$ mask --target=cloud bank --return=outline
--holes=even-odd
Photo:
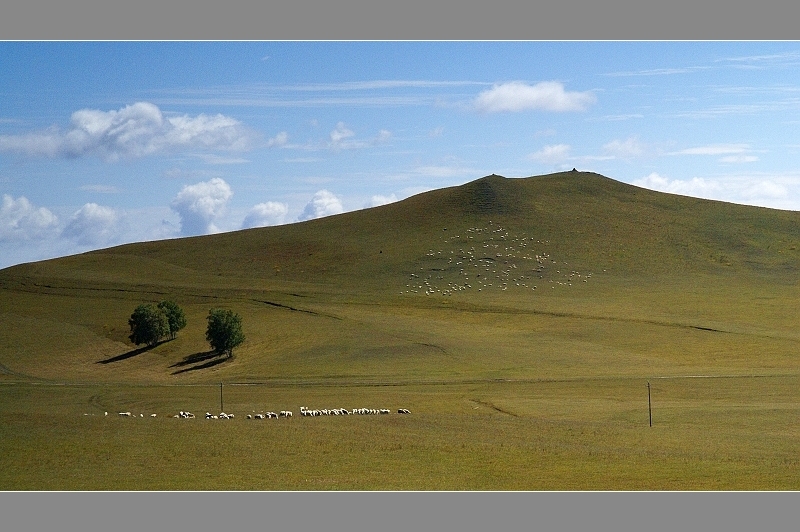
[[[166,117],[156,105],[146,102],[139,102],[116,110],[106,111],[83,109],[72,113],[69,130],[63,131],[55,126],[43,131],[21,135],[0,135],[0,151],[11,152],[33,157],[68,158],[95,156],[107,161],[144,157],[152,154],[180,149],[202,149],[232,151],[242,151],[250,148],[254,140],[253,133],[237,120],[220,114],[212,116],[202,114],[192,117],[187,115]]]
[[[214,178],[206,182],[202,182],[192,185],[184,186],[171,203],[171,207],[181,218],[181,235],[199,235],[219,232],[213,221],[225,213],[226,207],[233,194],[229,185],[222,178]]]
[[[539,110],[555,112],[583,111],[596,101],[595,95],[591,92],[566,92],[562,83],[550,81],[531,85],[521,82],[512,82],[496,85],[489,89],[480,93],[473,102],[473,107],[478,111],[484,113],[509,112],[518,112],[530,110]]]

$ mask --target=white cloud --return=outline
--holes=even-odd
[[[370,202],[365,207],[375,207],[384,205],[392,203],[398,201],[398,199],[394,193],[389,196],[375,195],[372,196]]]
[[[50,211],[43,207],[35,208],[26,197],[16,199],[4,193],[0,207],[0,241],[19,241],[43,238],[51,235],[58,223],[57,217]]]
[[[759,160],[758,156],[752,155],[752,150],[749,144],[713,144],[711,145],[701,146],[682,150],[670,153],[670,155],[695,155],[714,156],[725,155],[719,159],[717,160],[722,163],[733,164],[755,162]]]
[[[800,210],[800,174],[739,174],[721,175],[708,179],[696,176],[690,180],[669,179],[653,172],[649,176],[633,182],[634,185],[665,192],[748,205],[755,205],[779,209]]]
[[[718,183],[714,182],[709,182],[702,178],[695,177],[690,180],[669,179],[656,173],[652,173],[646,177],[633,182],[634,185],[658,191],[689,196],[705,198],[717,198],[721,189]]]
[[[671,155],[707,155],[712,156],[716,155],[741,154],[750,151],[750,146],[747,144],[712,144],[710,145],[702,146],[686,149],[671,153]]]
[[[140,157],[181,148],[238,151],[248,150],[253,141],[253,133],[237,120],[220,114],[212,116],[202,114],[192,117],[187,115],[166,117],[156,105],[146,102],[138,102],[117,110],[106,111],[83,109],[72,113],[70,128],[64,132],[54,126],[44,131],[20,135],[0,135],[0,151],[14,152],[33,157],[60,157],[71,158],[87,156],[95,156],[108,161]]]
[[[624,141],[616,140],[616,139],[604,145],[603,148],[606,152],[617,157],[623,158],[630,158],[643,155],[645,151],[644,145],[635,137],[630,137]]]
[[[332,147],[336,148],[341,147],[344,140],[352,137],[356,134],[352,130],[348,129],[343,122],[339,122],[336,128],[330,134],[330,143]]]
[[[242,228],[264,227],[283,224],[288,213],[288,205],[284,203],[274,202],[266,202],[255,205],[249,212],[243,221]]]
[[[755,162],[759,160],[759,157],[751,155],[733,155],[720,158],[719,161],[725,163],[742,163]]]
[[[315,193],[311,200],[305,207],[298,220],[301,221],[319,218],[342,213],[344,210],[340,199],[332,193],[326,190],[321,190]]]
[[[79,244],[96,246],[109,242],[115,234],[115,227],[118,217],[115,211],[108,207],[101,206],[95,203],[87,203],[73,214],[72,218],[62,232],[62,236],[75,241]]]
[[[534,153],[528,155],[528,159],[547,164],[558,164],[565,161],[569,158],[570,146],[565,144],[559,144],[557,145],[549,145]]]
[[[219,230],[213,223],[215,219],[224,214],[227,204],[233,194],[229,185],[222,178],[214,178],[206,182],[202,182],[192,185],[184,186],[172,202],[171,207],[181,217],[181,233],[185,235],[195,235],[218,232]]]
[[[481,112],[487,113],[508,111],[515,112],[530,110],[541,110],[557,112],[574,111],[583,111],[590,105],[596,102],[596,96],[590,92],[566,92],[562,83],[550,81],[531,85],[521,82],[512,82],[496,85],[489,89],[480,93],[473,102],[474,108]]]
[[[267,147],[282,147],[286,145],[288,141],[288,133],[284,131],[279,133],[274,137],[269,139],[267,142]]]
[[[657,76],[681,74],[686,74],[704,71],[709,69],[711,67],[705,66],[690,66],[688,67],[666,68],[661,68],[645,70],[633,71],[616,72],[605,74],[608,76],[618,77],[623,76]]]
[[[326,146],[330,149],[337,150],[354,149],[358,149],[385,143],[391,138],[392,134],[389,130],[381,129],[374,138],[366,140],[355,139],[355,133],[342,122],[339,122],[334,130],[330,132],[330,140]]]
[[[789,190],[786,185],[770,180],[760,180],[751,183],[742,190],[741,195],[747,202],[752,202],[755,204],[766,204],[773,200],[781,200],[789,197]]]

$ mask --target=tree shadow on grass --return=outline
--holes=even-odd
[[[102,364],[107,364],[124,360],[133,357],[150,350],[157,346],[158,344],[154,345],[137,348],[122,354],[114,356],[110,358],[98,361],[97,363]]]
[[[172,375],[203,369],[215,366],[233,358],[234,357],[215,351],[208,351],[206,352],[201,352],[186,356],[184,359],[170,366],[172,368],[179,367],[183,368],[173,372]],[[193,364],[198,364],[191,367],[185,367]]]

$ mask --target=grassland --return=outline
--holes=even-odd
[[[796,453],[800,445],[799,328],[800,214],[655,193],[588,173],[571,172],[524,179],[490,176],[459,187],[430,192],[391,205],[298,224],[194,238],[136,244],[0,270],[0,489],[797,489],[800,482]],[[139,351],[127,341],[127,320],[136,304],[172,298],[186,310],[189,324],[176,339]],[[230,308],[243,315],[247,339],[230,361],[215,358],[204,340],[205,316],[214,305]],[[410,408],[412,415],[299,418],[298,408]],[[225,410],[238,414],[232,421],[180,420],[169,417],[179,410],[219,411],[219,382],[225,382]],[[244,413],[287,409],[295,411],[293,419],[247,421]],[[646,382],[652,386],[654,427],[648,427]],[[127,410],[158,418],[119,419],[115,412]]]

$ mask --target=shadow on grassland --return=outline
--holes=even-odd
[[[234,357],[215,351],[209,351],[205,352],[201,352],[186,356],[184,359],[170,366],[172,368],[179,367],[184,369],[179,369],[173,372],[172,375],[180,374],[180,373],[203,369],[215,366],[233,358]],[[191,367],[185,367],[193,364],[198,364]]]
[[[119,355],[114,356],[110,358],[98,361],[97,363],[102,364],[107,364],[120,361],[131,358],[138,355],[153,349],[164,342],[164,341],[155,344],[151,346],[140,347]]]

